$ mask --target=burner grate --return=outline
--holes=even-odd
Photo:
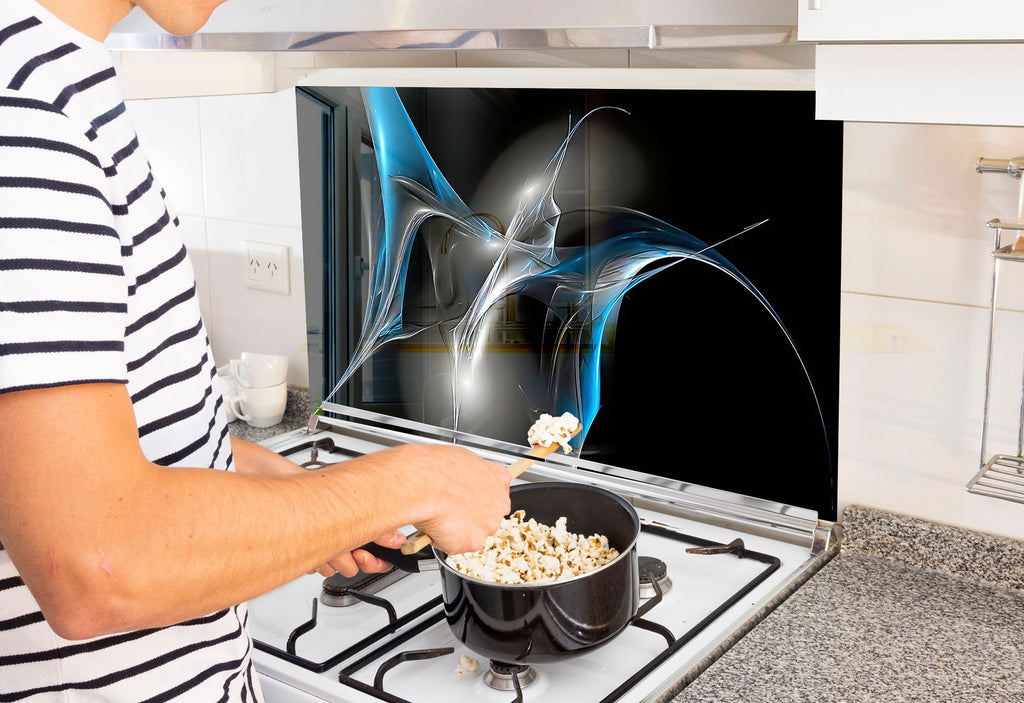
[[[386,626],[377,630],[335,655],[322,662],[316,662],[279,648],[254,638],[254,647],[260,650],[307,670],[317,673],[323,673],[342,663],[377,642],[408,625],[427,613],[441,607],[443,600],[441,596],[437,596],[405,615],[397,618]],[[288,637],[292,644],[298,636],[314,629],[317,621],[317,606],[318,602],[315,598],[312,602],[312,611],[311,620],[301,625]],[[430,616],[431,624],[443,619],[443,612]]]
[[[780,568],[782,561],[777,557],[743,548],[741,542],[740,549],[733,548],[728,551],[741,559],[750,559],[765,564],[765,568],[746,584],[654,658],[650,662],[611,693],[600,701],[600,703],[611,703],[619,698],[704,630],[719,617]],[[675,532],[671,530],[651,525],[644,525],[642,529],[661,536],[693,544],[701,548],[716,549],[724,546],[712,541]],[[734,545],[723,545],[728,548]]]
[[[294,639],[316,626],[317,600],[313,601],[312,620],[298,627],[289,639],[291,651],[285,651],[258,640],[253,641],[256,648],[316,673],[323,673],[356,657],[341,669],[337,679],[341,684],[388,703],[414,703],[383,690],[383,675],[398,664],[441,656],[451,651],[419,650],[400,651],[401,645],[444,620],[442,596],[437,596],[404,616],[392,619],[389,624],[323,662],[313,662],[294,653]],[[754,560],[765,565],[753,578],[724,600],[702,620],[677,637],[663,625],[642,619],[662,598],[661,583],[654,577],[647,577],[654,596],[641,605],[632,626],[661,635],[667,646],[598,703],[611,703],[619,699],[709,626],[719,617],[780,568],[782,561],[777,557],[751,550],[735,542],[726,545],[646,523],[641,528],[645,532],[692,545],[699,553],[724,555],[710,558],[733,558]],[[388,658],[377,670],[373,685],[355,678],[355,674],[373,662],[384,657]],[[378,601],[385,599],[374,598],[367,600]]]

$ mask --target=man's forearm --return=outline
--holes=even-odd
[[[89,570],[88,555],[92,551],[94,578],[110,583],[94,585],[93,593],[103,594],[104,602],[95,604],[93,609],[108,608],[108,620],[97,627],[105,632],[169,624],[205,614],[264,593],[352,549],[415,519],[414,498],[391,493],[392,500],[381,500],[380,485],[403,484],[402,450],[395,450],[348,463],[344,469],[283,477],[246,476],[206,470],[153,468],[153,475],[137,482],[124,516],[110,516],[76,552],[86,558],[79,568]],[[123,527],[135,521],[130,537]]]
[[[0,395],[0,461],[5,477],[0,496],[0,538],[52,626],[63,636],[76,638],[178,622],[232,605],[274,588],[382,534],[406,524],[416,524],[456,552],[479,546],[507,507],[507,471],[490,468],[470,453],[450,447],[401,446],[314,472],[277,476],[156,466],[141,456],[130,402],[123,386],[98,384]],[[62,449],[43,439],[54,406],[76,418],[78,458],[70,461]],[[262,447],[243,446],[240,465],[251,450],[258,461]]]

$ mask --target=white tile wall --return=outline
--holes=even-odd
[[[273,93],[199,98],[206,193],[206,216],[212,218],[293,227],[300,227],[298,163],[294,90],[285,90]]]
[[[135,100],[127,102],[127,111],[135,126],[142,146],[161,184],[168,193],[168,197],[179,215],[205,216],[203,181],[203,171],[199,103],[195,98],[169,98],[157,100]]]
[[[1024,152],[1024,130],[1014,128],[848,123],[845,129],[843,231],[843,288],[847,290],[987,306],[990,291],[993,232],[984,226],[989,219],[1016,220],[1020,181],[999,174],[977,174],[973,165],[980,156],[1007,158]],[[1024,301],[1017,281],[1004,300]]]
[[[181,219],[183,237],[195,270],[202,309],[217,362],[221,365],[245,350],[289,355],[288,383],[308,386],[302,256],[295,124],[294,91],[290,90],[245,95],[128,100],[128,109],[156,173]],[[243,284],[243,239],[290,246],[290,295],[285,295],[247,288]]]
[[[979,156],[1006,158],[1024,152],[1024,128],[848,123],[845,127],[839,493],[840,506],[857,503],[1024,539],[1024,505],[966,493],[965,485],[979,468],[992,263],[992,232],[983,225],[991,218],[1016,219],[1020,183],[1004,175],[975,173],[974,163]],[[1024,265],[1009,264],[1000,273],[1000,312],[997,322],[989,450],[1015,453],[1024,342]]]
[[[228,220],[209,218],[207,224],[213,318],[211,342],[218,363],[237,357],[243,351],[282,354],[289,356],[289,382],[308,385],[308,364],[306,358],[306,336],[302,263],[301,229]],[[246,288],[241,285],[243,261],[242,239],[290,246],[290,295]]]

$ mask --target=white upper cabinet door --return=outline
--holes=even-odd
[[[961,43],[890,42],[886,43],[821,43],[816,46],[815,72],[816,118],[847,121],[1024,126],[1024,91],[1020,90],[1024,60],[1024,43]]]
[[[815,0],[798,0],[798,40],[822,42],[953,41],[1005,41],[1024,40],[1024,3],[1019,0],[981,0],[973,2],[961,0]]]

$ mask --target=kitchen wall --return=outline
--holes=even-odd
[[[979,468],[992,263],[993,233],[984,224],[992,218],[1014,221],[1017,217],[1019,182],[1003,174],[976,174],[973,164],[979,156],[1008,158],[1024,152],[1024,131],[1020,128],[858,123],[845,126],[842,326],[839,497],[841,505],[857,503],[1024,539],[1024,505],[966,493],[965,484]],[[1024,265],[1004,263],[1000,273],[989,450],[1015,454],[1024,344]]]
[[[169,98],[127,101],[128,109],[152,164],[181,220],[185,243],[195,269],[202,310],[218,365],[245,351],[284,354],[290,357],[288,383],[308,386],[298,171],[295,131],[294,91],[225,96]],[[244,240],[289,246],[290,293],[286,295],[244,287]]]
[[[972,167],[978,156],[1011,157],[1024,152],[1024,128],[857,123],[845,127],[839,506],[855,503],[1024,539],[1024,505],[966,493],[965,485],[979,467],[993,235],[984,222],[995,217],[1013,221],[1017,215],[1018,182],[1002,174],[977,175]],[[221,364],[244,349],[288,354],[291,360],[289,383],[308,384],[304,313],[293,90],[238,95],[129,100],[129,109],[156,170],[178,210],[196,272],[215,355]],[[1024,265],[1004,265],[1000,281],[989,450],[1015,454],[1024,349]],[[284,296],[242,286],[242,239],[282,244],[291,247],[291,294]]]

